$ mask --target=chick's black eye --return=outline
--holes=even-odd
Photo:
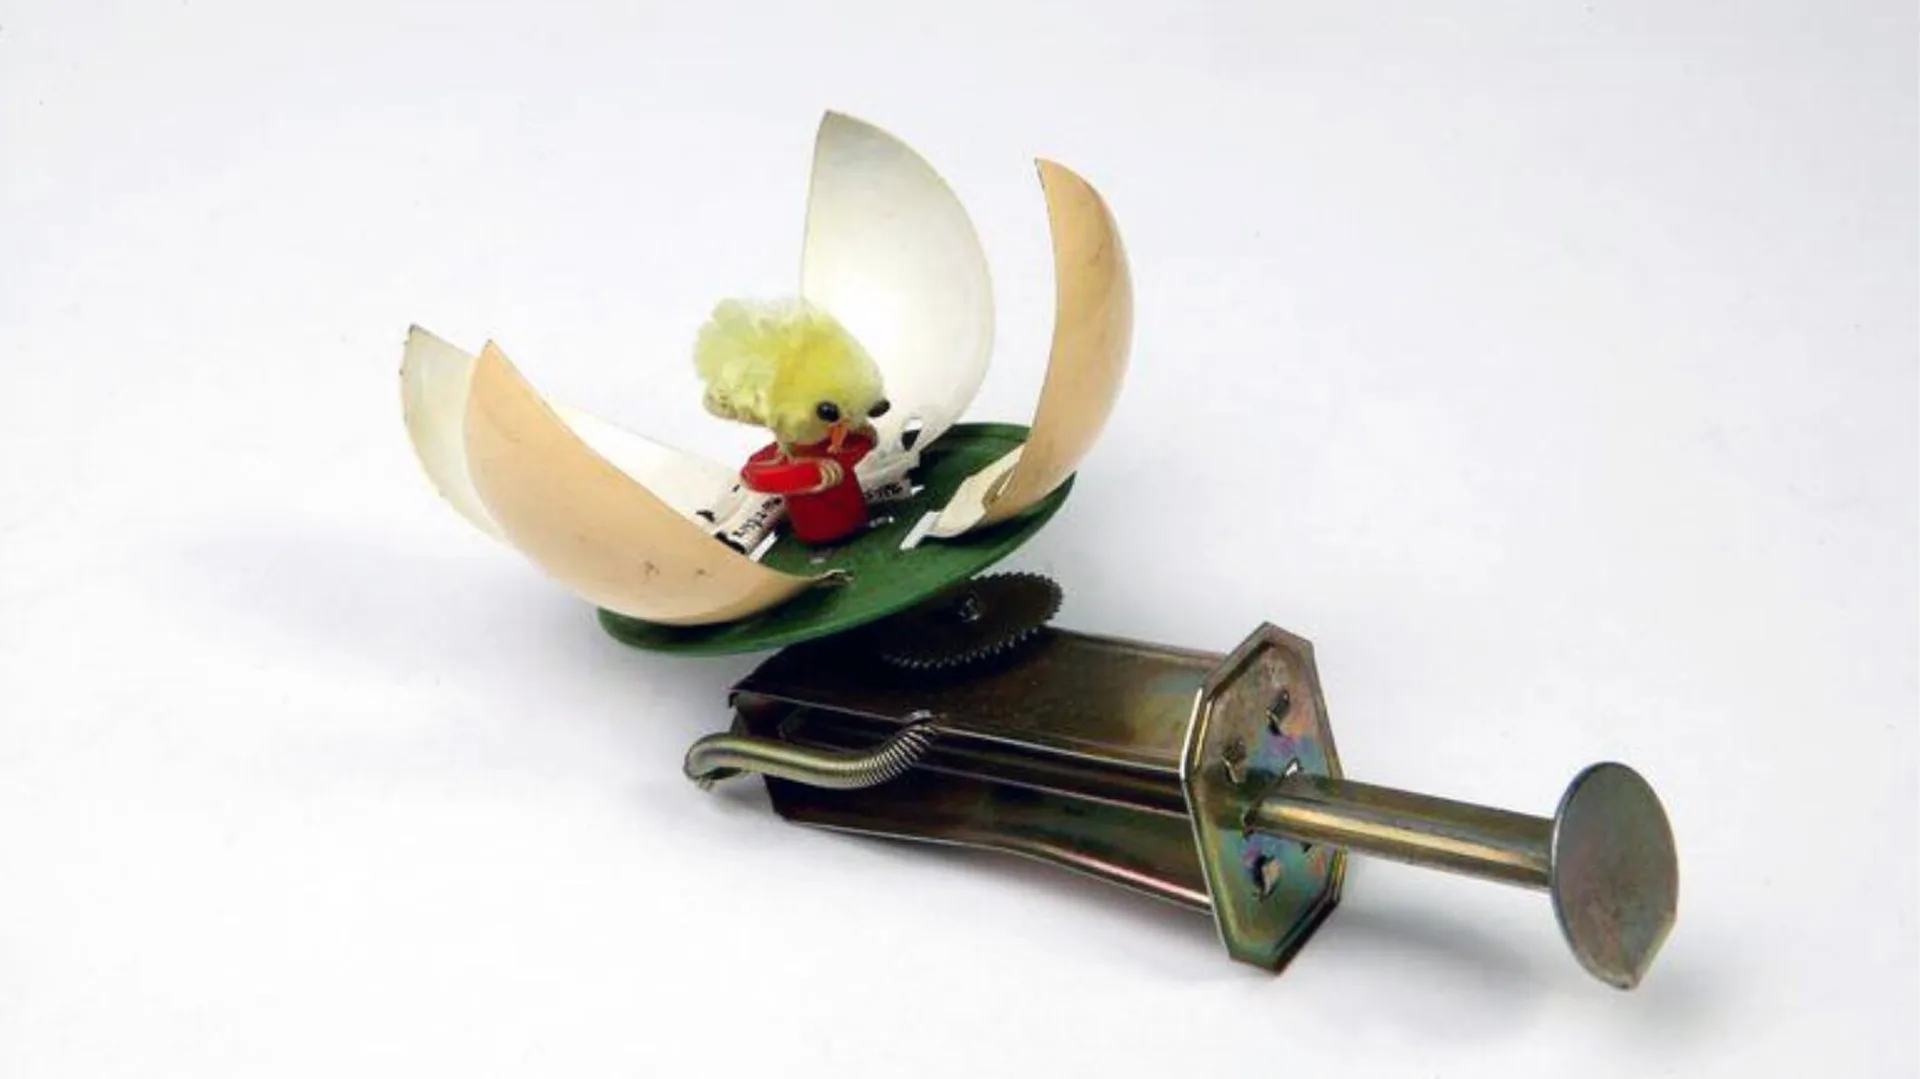
[[[883,398],[878,401],[870,408],[868,413],[870,418],[879,418],[885,415],[890,409],[890,402]]]
[[[816,414],[820,420],[830,423],[838,422],[841,416],[838,406],[831,402],[820,402],[816,407]]]

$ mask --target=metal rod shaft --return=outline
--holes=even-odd
[[[1554,820],[1339,779],[1329,779],[1298,773],[1285,777],[1249,812],[1247,827],[1311,844],[1323,844],[1379,857],[1535,889],[1549,888]]]

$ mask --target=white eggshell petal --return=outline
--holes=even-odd
[[[499,531],[485,509],[467,471],[464,428],[475,357],[417,326],[410,329],[404,349],[401,373],[404,419],[415,453],[435,488],[459,513],[482,532],[497,536]]]
[[[740,619],[783,603],[820,580],[773,571],[722,545],[674,507],[590,447],[522,378],[496,346],[489,343],[475,362],[465,425],[466,462],[473,488],[504,539],[571,591],[599,607],[646,621],[680,625],[712,624]]]
[[[1085,180],[1059,164],[1041,160],[1038,168],[1048,204],[1055,256],[1056,320],[1048,368],[1028,439],[1019,449],[979,471],[961,486],[928,533],[948,538],[1015,517],[1034,506],[1068,479],[1098,439],[1110,415],[1124,377],[1131,343],[1132,301],[1130,274],[1117,226],[1102,198]]]
[[[409,330],[401,370],[403,404],[406,426],[415,451],[432,484],[458,512],[482,531],[498,537],[498,528],[488,515],[468,472],[464,432],[470,388],[477,357],[416,325]],[[556,402],[548,402],[561,419],[598,454],[688,517],[708,507],[733,484],[738,474],[716,462],[657,443],[584,411]]]
[[[994,308],[986,258],[970,218],[946,182],[912,149],[879,128],[837,113],[826,114],[816,140],[803,251],[801,294],[834,315],[860,340],[882,369],[892,410],[874,422],[883,448],[898,448],[903,427],[915,420],[921,427],[915,446],[930,444],[967,409],[985,376],[992,347]]]
[[[718,497],[736,482],[738,473],[717,463],[655,442],[585,411],[556,402],[548,402],[560,418],[593,451],[690,519],[697,511],[710,509]]]

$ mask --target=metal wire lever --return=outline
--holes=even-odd
[[[842,751],[815,749],[754,735],[718,734],[702,737],[689,748],[684,765],[685,774],[704,790],[710,788],[716,781],[745,773],[754,773],[823,788],[846,790],[868,788],[893,780],[911,768],[925,753],[936,735],[932,727],[924,723],[908,726],[868,751]]]

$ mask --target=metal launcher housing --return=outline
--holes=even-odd
[[[763,772],[775,810],[791,821],[840,830],[1006,851],[1051,863],[1212,915],[1231,957],[1277,971],[1293,957],[1338,903],[1349,849],[1549,891],[1575,956],[1596,977],[1625,989],[1639,982],[1674,921],[1678,873],[1667,818],[1646,782],[1624,765],[1598,764],[1580,773],[1552,820],[1353,783],[1343,777],[1310,642],[1265,624],[1226,656],[1046,628],[1011,655],[941,675],[902,671],[872,660],[856,643],[838,639],[795,647],[772,657],[734,688],[735,731],[696,743],[687,770],[697,778],[739,769]],[[771,766],[716,769],[728,750],[814,762],[871,761],[877,769],[847,781]]]

